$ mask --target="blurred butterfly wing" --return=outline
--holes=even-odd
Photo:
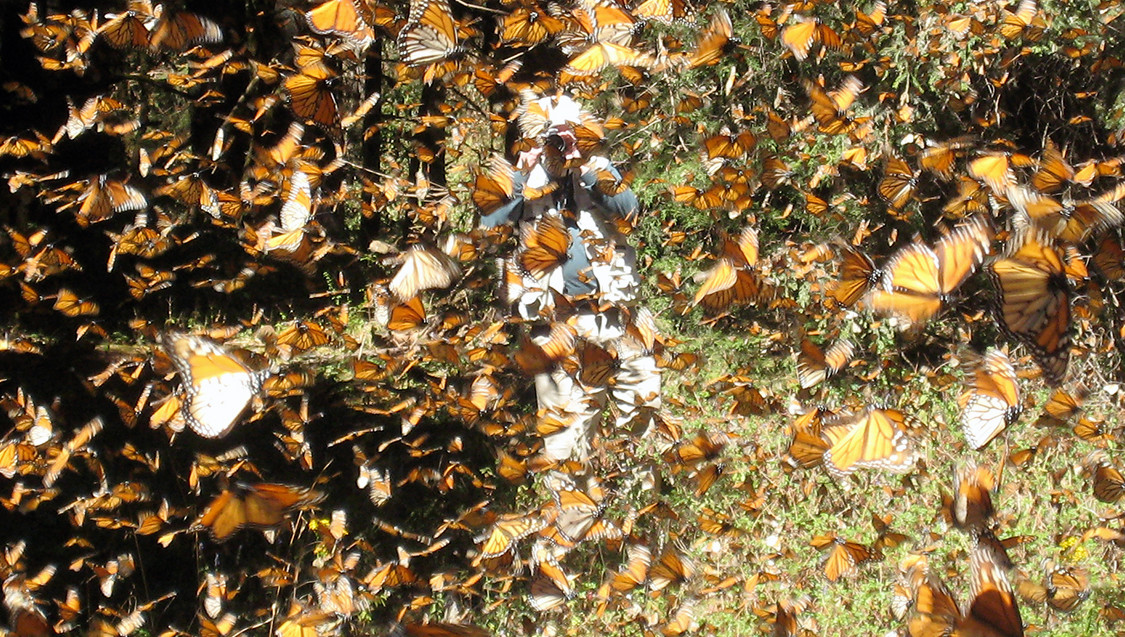
[[[327,0],[318,6],[306,12],[305,16],[312,31],[321,34],[329,34],[334,33],[344,36],[352,42],[361,46],[366,46],[374,39],[375,33],[360,15],[354,0]]]
[[[526,517],[519,516],[502,519],[496,522],[488,535],[481,539],[480,554],[482,558],[489,559],[501,556],[512,550],[516,542],[544,528],[544,523],[539,517]]]
[[[948,295],[955,291],[979,266],[990,249],[992,233],[987,220],[982,216],[978,216],[941,237],[933,248],[940,267],[940,290],[943,295]]]
[[[837,538],[833,543],[832,547],[826,556],[824,567],[825,574],[829,581],[835,582],[840,578],[852,572],[858,565],[871,559],[873,555],[869,549],[861,544],[844,540]]]
[[[431,289],[443,289],[449,287],[461,273],[460,266],[454,260],[438,250],[421,244],[416,244],[405,252],[403,263],[399,270],[389,283],[388,288],[400,299],[409,299],[415,297],[421,291]]]
[[[971,586],[972,600],[964,619],[958,629],[960,634],[994,634],[1003,637],[1023,637],[1023,625],[1007,572],[1011,568],[1011,564],[1001,543],[989,532],[978,534],[976,544],[971,552]],[[971,629],[980,630],[983,625],[994,632],[967,632]]]
[[[670,546],[664,552],[657,563],[651,567],[649,574],[650,589],[654,591],[660,591],[672,584],[685,581],[693,575],[695,571],[694,563],[685,555]]]
[[[610,583],[613,590],[619,593],[624,593],[634,589],[644,584],[648,577],[648,573],[652,558],[650,549],[644,545],[637,544],[628,546],[627,551],[628,560],[625,567],[614,576]]]
[[[209,529],[216,540],[221,541],[225,540],[246,523],[246,511],[244,502],[235,495],[233,491],[228,490],[223,492],[210,503],[207,509],[199,520],[198,525]]]
[[[539,574],[531,582],[530,603],[532,608],[539,612],[546,612],[564,605],[574,591],[570,590],[563,590],[557,580],[543,574]]]
[[[689,66],[693,68],[715,64],[721,59],[724,52],[733,35],[733,27],[729,15],[725,9],[721,9],[713,15],[708,27],[699,38],[696,49],[689,55]]]
[[[831,474],[838,478],[844,477],[859,468],[875,468],[900,473],[907,471],[915,465],[911,441],[906,429],[905,416],[901,411],[890,409],[870,408],[849,427],[826,428],[825,433],[832,444],[824,455],[824,463]]]
[[[570,249],[571,237],[559,216],[549,215],[543,217],[535,227],[526,226],[521,238],[525,249],[520,255],[520,263],[526,271],[539,278],[559,267],[566,259]]]
[[[797,429],[787,451],[789,461],[803,468],[810,468],[818,466],[823,463],[823,457],[830,444],[820,436],[807,429]]]
[[[150,43],[151,48],[156,49],[162,47],[174,52],[184,51],[190,45],[219,43],[222,39],[222,30],[215,22],[193,13],[166,10],[165,14],[153,30]]]
[[[289,192],[285,202],[282,206],[279,217],[282,231],[288,232],[302,228],[307,224],[311,217],[312,194],[308,177],[303,171],[294,171],[290,178]]]
[[[784,45],[788,47],[797,60],[802,61],[806,59],[812,46],[816,41],[818,34],[818,22],[814,19],[795,17],[795,22],[785,27],[781,32],[781,39]]]
[[[1064,380],[1069,359],[1070,290],[1060,255],[1049,240],[1036,233],[1028,233],[1020,246],[1011,254],[992,263],[990,269],[999,299],[997,311],[1001,329],[1029,347],[1049,384],[1058,385]]]
[[[308,494],[302,490],[287,485],[277,484],[258,484],[250,486],[244,498],[245,524],[249,526],[260,527],[272,527],[284,521],[286,510],[308,500]]]
[[[940,310],[943,296],[940,287],[940,265],[937,255],[927,246],[916,241],[901,249],[886,266],[887,278],[883,285],[873,290],[870,300],[871,306],[878,311],[897,315],[914,323],[927,321]]]

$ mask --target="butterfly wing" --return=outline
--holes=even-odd
[[[165,338],[165,348],[180,373],[185,398],[182,408],[184,419],[196,433],[206,438],[218,438],[227,434],[251,400],[262,389],[259,374],[252,372],[223,348],[204,338],[188,335],[173,335]]]
[[[991,264],[990,271],[998,293],[999,304],[997,310],[1000,326],[1004,331],[1030,348],[1046,379],[1052,385],[1059,385],[1065,376],[1069,358],[1070,291],[1061,257],[1051,241],[1039,233],[1029,232],[1013,251]]]
[[[1022,409],[1019,388],[1015,371],[1007,355],[999,349],[990,349],[974,373],[973,381],[966,395],[960,421],[967,441],[975,449],[982,448],[1006,427],[1017,420]]]
[[[877,468],[899,473],[907,471],[914,465],[913,445],[906,429],[906,416],[900,410],[875,408],[869,408],[850,426],[827,428],[823,431],[832,444],[823,456],[824,463],[830,473],[839,479],[860,468]]]

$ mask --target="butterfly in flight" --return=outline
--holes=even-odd
[[[184,420],[198,434],[207,438],[219,438],[229,433],[251,400],[261,392],[262,382],[269,372],[253,371],[223,347],[206,338],[182,333],[170,333],[162,337],[162,345],[176,367],[181,377],[183,399],[181,409]]]

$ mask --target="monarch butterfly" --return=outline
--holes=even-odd
[[[956,160],[961,150],[967,147],[971,142],[967,139],[959,139],[961,138],[939,142],[934,140],[926,139],[926,146],[919,155],[919,163],[921,168],[936,173],[942,180],[948,180],[952,178]]]
[[[533,609],[539,612],[546,612],[558,608],[574,595],[572,586],[561,569],[556,569],[564,577],[552,577],[541,570],[532,580],[530,592],[530,603]]]
[[[1052,568],[1048,565],[1049,571],[1046,583],[1046,600],[1049,605],[1057,610],[1064,612],[1070,612],[1090,596],[1089,575],[1087,569],[1076,567],[1056,567]]]
[[[477,543],[480,544],[480,559],[490,559],[500,557],[513,550],[516,542],[546,527],[546,521],[537,515],[529,516],[516,514],[512,515],[504,515],[497,519],[489,533],[476,539]]]
[[[1120,226],[1125,220],[1125,215],[1118,209],[1116,202],[1120,197],[1116,190],[1093,199],[1076,203],[1061,210],[1061,218],[1056,223],[1052,231],[1061,241],[1072,244],[1081,244],[1091,236],[1108,228]]]
[[[544,336],[538,336],[533,339],[525,337],[521,339],[520,348],[514,355],[514,361],[524,373],[532,376],[549,371],[566,358],[574,353],[576,344],[576,333],[574,328],[563,322],[559,321],[551,324],[549,333]]]
[[[645,0],[633,9],[632,13],[639,21],[654,20],[665,24],[669,24],[675,21],[686,21],[692,10],[685,0]]]
[[[954,470],[953,496],[949,504],[949,513],[955,528],[974,532],[988,528],[994,513],[991,497],[991,493],[994,486],[994,477],[987,468],[968,465],[957,465]]]
[[[811,100],[810,107],[814,118],[819,125],[820,131],[829,134],[844,134],[853,130],[857,122],[846,117],[846,113],[858,95],[864,89],[862,82],[855,76],[849,75],[844,80],[840,87],[834,91],[826,92],[823,86],[811,81],[805,81],[804,86]]]
[[[823,428],[823,434],[830,445],[823,457],[824,465],[837,480],[861,468],[883,469],[897,473],[907,472],[914,464],[915,455],[911,438],[909,434],[906,415],[900,410],[869,407],[851,423]]]
[[[958,219],[972,215],[983,214],[990,210],[989,205],[991,195],[988,190],[977,181],[961,174],[958,179],[958,194],[952,198],[943,206],[942,210],[946,217]]]
[[[952,635],[956,624],[961,620],[961,612],[952,594],[942,580],[932,573],[923,573],[917,583],[913,594],[915,611],[915,616],[910,619],[908,625],[909,635]]]
[[[792,466],[804,468],[812,468],[822,464],[824,453],[829,449],[829,443],[815,430],[803,427],[795,427],[793,437],[787,450],[787,462]]]
[[[694,562],[688,557],[673,547],[668,546],[654,565],[651,566],[649,573],[649,587],[652,592],[659,592],[673,584],[684,582],[691,578],[695,572]]]
[[[717,207],[723,203],[722,190],[717,188],[711,188],[706,190],[702,190],[689,185],[671,186],[670,191],[674,201],[682,203],[689,203],[694,207],[701,210]]]
[[[391,331],[403,331],[417,328],[426,324],[426,312],[420,297],[414,297],[400,303],[395,300],[387,291],[377,288],[373,293],[376,319]]]
[[[815,536],[809,543],[819,550],[829,550],[823,560],[823,566],[826,577],[832,582],[836,582],[839,578],[851,574],[860,564],[874,559],[874,553],[867,547],[859,543],[845,540],[834,533]]]
[[[969,174],[989,186],[996,195],[1006,196],[1009,189],[1016,184],[1009,165],[1008,155],[1001,153],[989,153],[972,160],[969,164]]]
[[[848,364],[854,353],[854,345],[848,339],[840,339],[825,351],[808,339],[803,337],[797,363],[797,374],[800,385],[804,390],[815,386],[836,374]]]
[[[656,66],[656,59],[647,53],[619,44],[607,41],[601,41],[595,43],[570,60],[559,76],[560,83],[566,84],[572,81],[585,79],[600,74],[602,70],[611,65],[615,67],[633,67],[645,69],[650,69]]]
[[[719,9],[712,17],[708,25],[699,38],[695,50],[689,54],[688,63],[690,68],[713,65],[719,62],[733,36],[733,27],[729,15],[725,9]]]
[[[644,584],[648,577],[648,573],[652,558],[650,549],[642,544],[631,544],[626,549],[627,558],[625,566],[613,576],[610,585],[613,590],[619,593],[626,593]]]
[[[1002,350],[990,348],[975,370],[969,389],[962,396],[961,424],[967,441],[975,449],[980,449],[1001,432],[1005,427],[1014,423],[1022,412],[1021,397],[1015,371],[1007,355]]]
[[[832,298],[845,307],[850,307],[863,298],[872,287],[884,278],[884,270],[876,268],[872,259],[862,252],[842,242],[837,242],[843,254],[843,260],[841,264],[837,283],[831,292]]]
[[[398,35],[398,45],[404,61],[409,65],[416,66],[431,64],[454,58],[465,53],[467,49],[458,41],[458,29],[447,0],[412,0],[409,18],[407,24]]]
[[[809,18],[794,15],[794,23],[783,28],[780,35],[783,44],[789,48],[795,58],[801,61],[805,60],[814,44],[820,43],[823,47],[838,49],[842,47],[843,43],[839,35],[832,29],[815,18]]]
[[[375,34],[368,22],[361,14],[357,1],[362,4],[364,0],[327,0],[304,14],[312,31],[321,34],[337,34],[343,36],[358,49],[364,49],[374,40]]]
[[[753,134],[748,131],[742,131],[735,135],[724,129],[724,132],[711,136],[704,140],[704,146],[708,159],[724,158],[729,159],[739,159],[755,147],[756,139]]]
[[[21,158],[30,156],[45,161],[47,152],[51,152],[53,146],[50,140],[37,131],[34,131],[35,139],[28,136],[23,137],[14,135],[0,141],[0,157],[9,156]]]
[[[549,4],[548,9],[554,16],[564,20],[568,25],[567,29],[557,35],[556,40],[564,53],[571,56],[591,43],[606,42],[621,45],[627,44],[631,40],[635,27],[635,21],[632,13],[616,3],[597,0],[580,0],[564,10],[557,4]]]
[[[558,511],[554,524],[559,536],[563,541],[560,545],[568,547],[583,541],[600,539],[596,534],[606,532],[601,519],[607,504],[604,499],[605,494],[598,486],[589,493],[575,489],[560,489],[553,493]]]
[[[662,458],[667,462],[673,465],[675,471],[696,466],[702,463],[717,459],[730,440],[730,436],[720,432],[699,433],[690,441],[680,441],[671,448],[663,453]]]
[[[59,288],[53,308],[68,317],[93,316],[100,314],[100,307],[97,302],[89,299],[80,297],[68,288]]]
[[[783,160],[775,156],[769,156],[763,163],[763,168],[760,177],[762,182],[768,189],[773,190],[791,182],[794,172]]]
[[[184,420],[198,435],[208,438],[223,437],[231,430],[253,397],[260,393],[263,379],[267,372],[253,372],[221,346],[206,338],[186,334],[172,333],[162,337],[162,344],[181,376],[183,399],[181,410]]]
[[[813,637],[813,632],[800,626],[798,615],[803,612],[810,602],[810,598],[805,596],[797,599],[781,599],[776,604],[772,619],[773,627],[770,637]]]
[[[388,285],[389,290],[402,300],[413,298],[421,291],[431,289],[441,289],[449,287],[461,273],[459,264],[443,252],[427,244],[417,243],[410,246],[401,256],[402,264]]]
[[[1028,231],[1011,241],[1007,256],[994,261],[989,268],[998,296],[997,316],[1002,330],[1030,348],[1048,383],[1055,387],[1063,381],[1069,360],[1069,335],[1070,291],[1062,260],[1052,241],[1038,231]]]
[[[619,364],[617,352],[585,340],[576,350],[575,372],[579,381],[587,387],[603,387],[613,384],[615,374],[618,369]]]
[[[1072,611],[1090,596],[1088,571],[1082,568],[1057,566],[1051,559],[1045,561],[1045,582],[1041,585],[1026,577],[1021,578],[1017,583],[1017,590],[1023,599],[1037,603],[1046,603],[1057,610],[1064,612]]]
[[[74,454],[84,448],[103,428],[103,420],[99,417],[95,417],[75,433],[74,437],[67,441],[60,449],[58,455],[54,458],[44,474],[43,483],[45,487],[51,487],[68,465]],[[0,451],[0,458],[4,456],[3,451],[11,448],[18,458],[18,447],[13,445]],[[5,473],[4,468],[8,463],[0,459],[0,473]]]
[[[330,340],[328,333],[319,324],[307,321],[295,321],[277,334],[276,341],[277,345],[286,349],[290,352],[296,354],[327,344]]]
[[[223,33],[219,25],[209,19],[193,13],[183,12],[177,12],[166,9],[152,30],[150,41],[150,48],[154,50],[162,47],[173,52],[182,52],[192,45],[203,44],[213,44],[221,42],[223,38]]]
[[[487,171],[479,173],[475,180],[472,195],[473,201],[480,209],[482,213],[480,224],[485,227],[492,227],[505,223],[518,221],[523,199],[524,174],[514,171],[510,163],[500,155],[493,155],[489,161]]]
[[[285,233],[304,228],[311,218],[312,194],[308,175],[304,171],[296,170],[289,177],[289,190],[285,201],[279,213],[279,218],[281,229]]]
[[[1031,185],[1037,190],[1043,193],[1052,194],[1059,192],[1069,182],[1075,177],[1075,171],[1066,161],[1065,156],[1049,139],[1036,169],[1031,178]]]
[[[992,234],[985,217],[977,217],[941,237],[933,249],[916,241],[901,249],[886,266],[886,275],[882,284],[873,291],[869,301],[874,309],[894,314],[913,323],[924,322],[935,316],[950,296],[975,270],[989,250]]]
[[[1023,624],[1007,573],[1011,568],[1011,563],[1002,544],[989,530],[976,534],[976,542],[970,553],[971,571],[971,589],[972,599],[964,616],[958,623],[956,634],[973,635],[998,635],[1002,637],[1023,637]]]
[[[152,5],[148,0],[130,0],[127,5],[127,10],[119,14],[106,14],[106,21],[101,24],[97,30],[98,35],[104,38],[109,45],[115,49],[142,48],[148,47],[150,42],[150,27],[155,25],[156,19]]]
[[[1036,0],[1021,0],[1015,12],[1004,11],[999,29],[1000,33],[1009,40],[1024,36],[1033,41],[1037,41],[1042,37],[1047,25],[1038,8]]]
[[[716,264],[707,273],[703,283],[696,293],[692,306],[701,304],[710,311],[723,311],[735,303],[743,303],[757,299],[762,287],[752,269],[756,265],[759,253],[758,237],[757,232],[752,226],[747,226],[734,241],[724,235],[722,241],[721,254]]]
[[[283,522],[287,511],[295,507],[309,505],[317,501],[322,495],[317,492],[285,484],[267,483],[249,484],[237,483],[233,487],[226,489],[212,501],[192,527],[196,529],[208,529],[217,541],[225,541],[242,527],[267,529]]]
[[[887,8],[886,3],[882,0],[877,0],[872,6],[870,13],[865,13],[857,8],[855,9],[856,19],[855,29],[865,36],[869,36],[879,30],[885,21]]]
[[[681,603],[667,623],[661,629],[661,634],[667,637],[675,637],[684,633],[690,630],[697,625],[696,618],[696,600],[688,600]]]
[[[544,9],[537,4],[528,3],[515,8],[509,13],[500,19],[500,35],[502,43],[523,47],[530,47],[540,44],[550,37],[564,30],[567,26],[563,21],[551,15]]]
[[[892,208],[901,209],[912,199],[917,185],[917,177],[906,161],[898,157],[891,157],[888,161],[883,178],[878,185],[878,192],[888,203]]]
[[[521,241],[525,249],[519,255],[520,264],[532,277],[541,278],[553,271],[565,262],[571,245],[571,237],[559,215],[547,214],[542,217],[536,225],[526,224],[521,231]]]
[[[289,76],[284,80],[283,85],[289,96],[290,107],[296,116],[329,129],[335,129],[339,124],[340,118],[332,86],[336,78],[336,74],[326,66],[321,64],[314,64],[300,68],[299,72]]]
[[[90,180],[88,188],[78,197],[79,209],[75,214],[77,222],[83,227],[110,219],[115,213],[145,209],[148,205],[147,198],[139,190],[120,181],[109,179],[104,175]]]
[[[690,478],[697,484],[693,494],[698,498],[703,496],[718,480],[723,474],[726,466],[722,463],[713,463],[695,471]]]
[[[1112,464],[1104,451],[1099,449],[1092,452],[1085,459],[1084,464],[1092,480],[1092,489],[1095,496],[1099,501],[1114,504],[1125,495],[1125,478],[1117,466]]]
[[[1069,391],[1057,388],[1050,397],[1044,407],[1045,414],[1055,420],[1064,422],[1069,420],[1080,412],[1088,394],[1088,389],[1081,384]]]
[[[56,133],[50,142],[57,143],[64,134],[70,139],[75,139],[84,132],[101,123],[104,129],[110,126],[109,115],[123,109],[123,104],[114,99],[103,96],[95,96],[85,101],[81,108],[76,108],[71,100],[67,97],[68,113],[67,121]]]

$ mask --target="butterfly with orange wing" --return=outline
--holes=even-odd
[[[988,222],[984,217],[976,217],[942,236],[932,249],[920,241],[915,241],[898,251],[886,265],[884,281],[870,293],[869,303],[875,310],[893,314],[914,324],[924,322],[935,316],[950,299],[952,295],[983,261],[991,246],[992,232]]]
[[[1010,425],[1017,421],[1022,412],[1021,395],[1015,371],[1006,353],[1001,350],[993,348],[988,350],[974,371],[968,390],[962,396],[961,425],[967,441],[975,449],[980,449]]]

